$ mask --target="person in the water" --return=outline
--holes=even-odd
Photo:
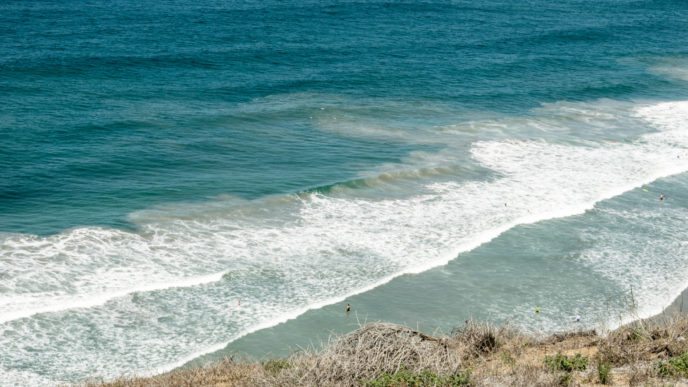
[[[350,304],[347,304],[346,309],[347,314],[349,311],[350,313]]]
[[[662,193],[660,193],[659,200],[664,200],[664,194]]]

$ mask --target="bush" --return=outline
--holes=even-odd
[[[688,377],[688,351],[679,356],[674,357],[670,358],[667,362],[661,361],[658,364],[658,375],[665,377],[669,376],[680,377]]]
[[[454,328],[452,331],[452,337],[466,345],[467,353],[468,357],[477,357],[491,353],[498,347],[497,337],[502,333],[489,324],[476,323],[470,320],[464,327],[458,328]]]
[[[427,370],[415,374],[403,368],[392,375],[384,371],[381,376],[375,379],[360,381],[364,386],[371,387],[412,386],[465,386],[470,385],[469,373],[462,373],[446,376],[441,376]]]
[[[644,330],[639,327],[635,327],[630,333],[629,336],[629,340],[634,341],[640,341],[644,339],[646,335],[644,331]]]
[[[597,367],[599,380],[601,384],[608,384],[612,381],[611,380],[610,374],[611,366],[609,362],[605,362],[599,361]]]
[[[553,357],[547,356],[545,358],[545,364],[549,366],[552,370],[562,370],[568,372],[575,370],[583,371],[587,367],[588,361],[588,357],[582,357],[581,354],[576,354],[574,358],[570,358],[565,355],[559,353]]]
[[[286,369],[292,367],[288,360],[282,359],[271,359],[263,364],[263,368],[268,372],[273,375],[278,374],[281,370]]]

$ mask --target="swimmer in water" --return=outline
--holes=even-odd
[[[347,314],[349,311],[350,313],[350,304],[347,304],[346,309]]]
[[[660,201],[664,200],[664,194],[662,193],[660,193],[659,199]]]

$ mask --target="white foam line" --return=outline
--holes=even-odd
[[[43,313],[47,313],[58,312],[71,309],[86,308],[102,305],[113,299],[123,297],[136,292],[147,292],[174,288],[191,287],[219,281],[226,272],[221,272],[207,275],[178,280],[172,283],[159,283],[135,287],[115,292],[104,294],[88,296],[88,298],[70,297],[68,300],[60,301],[61,297],[54,298],[58,303],[36,308],[20,310],[13,312],[4,312],[0,318],[0,324],[15,320],[29,317]]]
[[[48,386],[67,385],[67,381],[62,381],[50,380],[45,377],[35,373],[27,371],[8,370],[0,367],[0,385],[11,386],[22,386],[22,385],[35,387],[42,386]]]
[[[482,245],[495,239],[505,232],[520,225],[533,224],[543,221],[567,217],[582,214],[586,211],[594,208],[597,203],[620,195],[648,184],[658,179],[670,176],[686,170],[676,171],[672,169],[639,182],[611,190],[589,205],[565,208],[544,214],[524,216],[497,228],[480,233],[472,241],[459,246],[439,259],[425,265],[409,268],[383,278],[367,286],[358,289],[341,296],[332,297],[309,305],[303,308],[285,314],[281,317],[264,322],[242,332],[225,342],[210,346],[187,356],[178,361],[143,372],[142,375],[148,376],[168,372],[204,355],[218,351],[224,348],[232,342],[257,331],[269,328],[299,317],[309,311],[344,301],[348,298],[374,289],[387,283],[400,276],[407,274],[417,274],[447,264],[461,254],[475,249]],[[678,295],[657,312],[649,311],[648,317],[660,312],[675,299]],[[635,320],[631,317],[627,322]],[[619,326],[625,324],[620,322]],[[688,287],[688,283],[684,289]]]
[[[612,330],[640,319],[643,320],[662,314],[669,306],[673,304],[684,291],[688,289],[688,281],[685,281],[680,287],[672,288],[673,291],[670,292],[657,303],[653,303],[642,309],[642,311],[638,312],[634,315],[627,315],[617,320],[616,323],[611,322],[607,322],[607,326]]]
[[[285,322],[295,319],[311,310],[318,309],[343,301],[352,296],[369,291],[388,282],[397,277],[407,273],[401,272],[383,278],[367,286],[358,289],[342,296],[335,296],[309,305],[291,312],[285,313],[282,317],[266,321],[241,332],[225,342],[217,344],[196,352],[180,360],[170,364],[158,367],[154,370],[148,371],[147,375],[163,373],[179,367],[196,358],[222,349],[231,343],[245,336],[260,330],[270,328]]]
[[[333,296],[281,315],[248,328],[234,336],[228,341],[209,346],[201,350],[194,352],[175,362],[152,369],[151,373],[165,372],[178,367],[197,357],[219,350],[236,340],[251,333],[277,325],[296,318],[311,310],[316,309],[342,301],[349,297],[366,292],[385,284],[397,277],[405,274],[418,273],[446,264],[455,259],[461,254],[472,250],[491,241],[507,231],[520,225],[530,224],[551,219],[567,217],[583,213],[587,210],[594,208],[598,202],[617,196],[663,177],[670,176],[687,170],[675,165],[659,171],[637,180],[601,193],[587,203],[576,206],[563,207],[556,210],[534,214],[524,215],[500,226],[479,233],[468,241],[452,248],[434,260],[425,264],[413,267],[408,267],[395,273],[382,278],[370,284],[340,296]],[[103,303],[109,299],[128,294],[134,291],[147,291],[178,287],[181,283],[162,286],[151,286],[110,294],[104,299],[89,305],[82,304],[79,306],[91,306]],[[218,281],[224,273],[217,273],[214,280],[200,281],[198,283]],[[649,310],[654,308],[645,308]]]

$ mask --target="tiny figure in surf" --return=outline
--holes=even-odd
[[[345,311],[346,309],[346,313],[349,313],[350,311],[350,304],[347,304]]]
[[[659,200],[662,201],[664,200],[664,194],[662,193],[660,193]]]
[[[581,319],[580,315],[576,315],[575,318],[575,322],[580,322],[581,320]]]
[[[540,308],[538,307],[536,307],[536,313],[539,313],[540,312]]]

